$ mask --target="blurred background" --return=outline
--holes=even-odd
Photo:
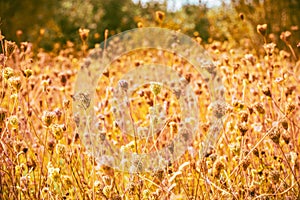
[[[289,31],[292,33],[291,42],[293,46],[296,46],[300,39],[299,28],[300,16],[299,12],[300,8],[300,0],[218,0],[162,0],[158,1],[144,0],[32,0],[0,0],[0,27],[2,34],[8,40],[13,40],[17,42],[26,41],[32,42],[40,48],[51,50],[58,44],[63,45],[68,41],[76,43],[80,43],[80,38],[78,32],[79,28],[84,28],[89,29],[88,43],[90,47],[104,40],[104,33],[107,28],[109,36],[129,29],[136,28],[139,24],[143,26],[159,26],[174,29],[181,29],[181,31],[193,37],[200,37],[203,43],[208,43],[217,40],[222,41],[226,41],[235,46],[240,46],[245,48],[256,47],[259,42],[263,42],[262,38],[258,37],[256,29],[258,24],[268,24],[267,31],[268,42],[274,42],[279,46],[284,46],[284,44],[279,38],[282,31]],[[162,21],[156,19],[155,12],[161,10],[164,14]]]

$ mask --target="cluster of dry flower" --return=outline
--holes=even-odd
[[[141,127],[160,122],[160,116],[155,117],[156,111],[164,111],[166,121],[163,130],[153,133],[146,146],[143,138],[138,138],[122,134],[114,118],[110,101],[112,97],[112,89],[125,72],[151,62],[169,65],[188,81],[198,98],[200,127],[188,151],[177,161],[156,172],[132,174],[118,171],[110,167],[97,165],[96,160],[85,151],[72,114],[72,101],[73,87],[80,64],[88,51],[86,44],[88,29],[80,29],[79,33],[83,43],[82,51],[76,51],[71,42],[57,52],[33,51],[32,44],[25,42],[18,44],[8,41],[0,34],[2,53],[0,57],[1,76],[0,103],[0,199],[300,199],[300,164],[299,160],[300,136],[299,118],[300,114],[300,63],[292,45],[289,41],[291,32],[283,32],[280,38],[286,43],[288,51],[277,49],[275,43],[268,43],[266,24],[257,26],[258,38],[263,36],[265,55],[259,55],[248,49],[233,49],[225,42],[214,41],[205,45],[205,49],[212,55],[225,88],[224,95],[227,103],[221,135],[215,146],[209,148],[204,157],[199,154],[203,140],[211,124],[206,117],[209,113],[209,87],[193,66],[180,56],[154,49],[137,51],[121,57],[112,63],[112,67],[103,74],[96,90],[98,100],[95,109],[98,121],[98,126],[102,128],[102,135],[123,151],[136,153],[145,149],[144,153],[154,152],[166,146],[171,139],[178,133],[178,124],[181,120],[179,104],[175,95],[169,90],[158,85],[144,85],[128,98],[128,104],[135,108],[131,110],[132,120]],[[164,19],[164,13],[160,12],[156,14],[159,22]],[[139,135],[144,131],[140,128]],[[199,38],[194,39],[199,42]]]

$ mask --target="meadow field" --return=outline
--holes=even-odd
[[[149,5],[144,9],[145,15],[134,13],[133,27],[126,27],[127,32],[107,26],[100,29],[79,26],[68,36],[62,26],[59,32],[52,31],[59,25],[48,24],[26,32],[29,28],[16,28],[14,35],[0,24],[0,86],[0,200],[47,199],[111,199],[115,200],[128,199],[188,199],[192,200],[221,199],[278,199],[293,200],[300,199],[300,59],[299,21],[278,26],[275,18],[260,18],[259,22],[255,21],[259,13],[251,13],[251,9],[240,1],[234,12],[223,13],[222,9],[213,9],[200,19],[208,18],[208,29],[186,26],[200,17],[195,15],[196,5],[187,6],[176,13]],[[57,40],[51,37],[61,31],[62,36]],[[291,16],[299,19],[299,14],[291,12]],[[285,18],[291,22],[294,18]]]

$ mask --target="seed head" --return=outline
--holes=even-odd
[[[19,120],[17,116],[15,115],[13,115],[9,117],[9,123],[12,127],[17,128],[19,124]]]
[[[288,124],[287,120],[283,120],[281,123],[282,127],[286,130],[288,129]]]
[[[289,31],[284,31],[286,32],[282,32],[280,36],[280,39],[286,43],[289,44],[290,42],[291,32]]]
[[[6,54],[6,57],[10,57],[14,52],[16,48],[16,46],[15,42],[5,40],[4,46]]]
[[[278,126],[274,128],[269,134],[270,139],[276,144],[279,144],[280,135],[281,135],[280,129]]]
[[[225,168],[225,165],[222,159],[220,159],[220,158],[216,160],[213,165],[213,172],[214,176],[219,176],[219,175],[221,171],[221,170]]]
[[[271,180],[275,183],[277,183],[279,181],[280,177],[280,172],[276,170],[272,171],[271,170],[270,176]]]
[[[251,163],[249,158],[247,158],[242,161],[242,166],[245,171]]]
[[[245,111],[240,111],[239,114],[241,122],[247,122],[248,120],[248,113]]]
[[[7,111],[6,109],[0,107],[0,123],[1,125],[4,121],[6,117]]]
[[[107,185],[103,187],[105,188],[102,189],[102,193],[108,198],[110,197],[111,190],[111,186]]]
[[[286,144],[289,144],[291,138],[288,132],[286,131],[285,130],[282,134],[282,138]]]
[[[262,104],[263,103],[257,102],[254,106],[254,107],[259,114],[265,114],[265,110]]]
[[[57,140],[58,140],[62,139],[63,135],[63,133],[66,129],[65,125],[63,124],[54,124],[51,126],[52,132],[52,133],[56,139]]]
[[[274,49],[275,51],[276,44],[272,43],[267,43],[269,44],[264,44],[263,47],[268,56],[269,56],[273,55]]]
[[[288,103],[286,106],[286,114],[289,114],[294,111],[296,107],[295,106],[293,103]]]
[[[53,152],[55,145],[55,141],[52,139],[48,141],[47,145],[47,149],[51,152]]]
[[[249,129],[247,123],[245,122],[240,123],[238,124],[238,128],[240,131],[243,137],[245,134],[248,130]]]
[[[271,92],[269,87],[264,87],[262,90],[263,94],[267,96],[267,97],[271,97]]]
[[[128,81],[124,80],[120,80],[118,83],[122,90],[125,90],[123,91],[127,92],[129,86]]]
[[[25,70],[24,71],[24,75],[26,78],[30,78],[28,77],[32,76],[33,72],[31,69],[27,69]]]
[[[161,92],[161,84],[157,83],[152,83],[150,87],[152,93],[156,96]]]
[[[15,91],[19,91],[21,87],[21,79],[18,75],[18,77],[13,77],[9,78],[9,84]]]
[[[263,24],[261,25],[257,25],[257,32],[263,36],[265,36],[267,28],[267,24]]]
[[[45,111],[44,112],[42,118],[42,120],[46,127],[48,127],[52,124],[54,120],[56,115],[55,112]]]
[[[66,188],[69,188],[74,185],[73,184],[71,177],[66,175],[64,175],[63,174],[62,179],[64,186],[66,186]]]
[[[14,70],[12,68],[8,67],[6,67],[5,69],[4,67],[3,76],[6,80],[7,80],[12,77],[14,76]]]
[[[57,144],[56,147],[56,153],[61,156],[63,156],[65,154],[66,150],[66,149],[65,145],[61,144]]]

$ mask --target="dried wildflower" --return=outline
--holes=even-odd
[[[57,140],[58,140],[62,139],[63,135],[63,133],[66,129],[65,125],[63,124],[53,124],[51,127],[52,133],[56,139]]]
[[[282,138],[286,144],[289,144],[291,138],[288,132],[287,131],[283,131],[282,136],[281,134]]]
[[[91,30],[87,29],[80,28],[79,30],[79,34],[82,41],[85,42],[87,39],[90,31]]]
[[[242,135],[243,136],[244,136],[246,132],[247,132],[249,128],[248,129],[248,124],[245,122],[240,123],[238,124],[238,128]]]
[[[275,183],[279,183],[278,182],[280,178],[280,172],[276,170],[272,171],[271,170],[270,176],[271,180]]]
[[[28,159],[26,164],[28,168],[29,169],[35,170],[34,169],[36,168],[37,164],[35,160],[31,158],[29,159]]]
[[[130,182],[127,187],[127,189],[129,193],[129,194],[134,195],[135,194],[137,189],[137,185],[133,184],[135,183]]]
[[[56,114],[53,112],[48,111],[44,111],[42,118],[42,120],[46,127],[49,127],[53,122],[55,118]]]
[[[162,88],[161,84],[157,83],[151,83],[150,88],[152,93],[156,96],[161,92],[161,86]]]
[[[1,125],[4,121],[6,117],[7,111],[6,109],[0,107],[0,123]]]
[[[44,187],[41,192],[42,197],[45,198],[46,198],[46,197],[49,192],[49,188],[48,187]]]
[[[283,59],[287,59],[292,55],[286,51],[282,50],[279,52],[280,57]]]
[[[249,61],[252,65],[254,65],[256,61],[255,56],[254,58],[253,54],[246,54],[245,57],[245,59]]]
[[[64,155],[66,151],[66,149],[65,145],[61,144],[57,144],[56,147],[56,153],[59,155]]]
[[[247,122],[248,120],[248,113],[245,111],[240,111],[239,114],[241,122]]]
[[[274,128],[269,134],[270,139],[276,144],[279,144],[279,141],[281,133],[280,128],[277,126],[275,127]]]
[[[263,94],[269,97],[271,97],[271,92],[269,87],[263,87],[262,90]]]
[[[102,192],[107,198],[109,198],[111,193],[111,186],[109,185],[107,185],[103,187]]]
[[[267,29],[267,24],[263,24],[261,25],[257,25],[257,32],[263,36],[265,36]]]
[[[64,109],[68,109],[70,106],[70,100],[66,99],[64,99],[63,102],[63,107]]]
[[[59,73],[58,77],[59,76],[60,77],[60,81],[62,85],[62,86],[66,86],[67,82],[67,77],[66,73]]]
[[[5,40],[4,46],[7,58],[8,57],[10,57],[14,52],[16,48],[16,46],[15,42]]]
[[[225,165],[222,159],[220,158],[216,160],[213,165],[213,172],[214,176],[219,176],[219,175],[221,171],[221,170],[225,168]]]
[[[242,162],[242,166],[245,171],[251,163],[249,158],[245,158]]]
[[[286,43],[289,44],[290,42],[291,32],[289,31],[284,31],[286,32],[282,32],[280,36],[280,39]]]
[[[0,66],[2,69],[5,65],[5,61],[6,63],[7,58],[4,54],[0,54]]]
[[[53,167],[48,167],[48,179],[54,182],[57,182],[59,180],[60,176],[60,170],[59,168],[55,168],[52,166]]]
[[[259,114],[265,114],[265,110],[262,104],[263,103],[257,102],[258,103],[254,104],[254,107]]]
[[[267,43],[269,44],[264,44],[263,47],[268,56],[272,56],[276,46],[276,44],[272,43]]]
[[[287,120],[283,120],[281,123],[282,127],[286,130],[288,129],[288,124]]]
[[[24,52],[26,52],[29,46],[30,46],[28,42],[21,42],[20,45],[20,49]]]
[[[253,154],[257,157],[259,157],[259,151],[256,147],[253,151]]]
[[[14,90],[19,91],[21,87],[21,79],[18,75],[18,77],[12,77],[8,79],[9,84]]]
[[[120,80],[118,83],[122,90],[125,90],[123,91],[127,92],[129,85],[127,81],[125,80]]]
[[[142,195],[143,193],[143,198],[145,199],[149,199],[150,195],[150,191],[148,189],[144,189],[146,190],[143,190]]]
[[[28,77],[32,76],[33,72],[31,69],[27,69],[25,70],[24,71],[24,75],[26,78],[30,78]]]
[[[73,184],[71,177],[66,175],[63,175],[62,178],[63,183],[66,188],[70,188],[74,185]]]
[[[72,97],[74,101],[79,101],[81,107],[82,106],[85,110],[89,108],[91,101],[91,99],[90,94],[81,92],[79,93],[77,93],[72,96]]]
[[[286,105],[286,113],[287,115],[293,112],[295,109],[296,108],[294,104],[290,102]]]
[[[162,23],[165,17],[165,13],[161,11],[156,11],[155,16],[156,14],[156,20],[160,23]]]
[[[9,120],[9,124],[14,128],[17,128],[19,124],[19,120],[17,116],[16,115],[12,115],[11,117],[10,115],[8,122]]]
[[[232,104],[233,106],[234,107],[239,109],[243,109],[244,107],[244,102],[243,102],[239,100],[233,100]]]
[[[212,106],[211,104],[213,114],[214,116],[215,117],[219,119],[221,118],[225,115],[227,107],[226,106],[223,102],[219,102],[217,101],[218,102],[213,102]]]
[[[5,69],[4,67],[3,76],[6,80],[7,80],[12,77],[14,76],[14,70],[12,68],[8,67],[6,67]]]
[[[53,152],[55,145],[55,141],[53,140],[49,140],[51,141],[48,141],[47,145],[47,149],[51,152]]]

